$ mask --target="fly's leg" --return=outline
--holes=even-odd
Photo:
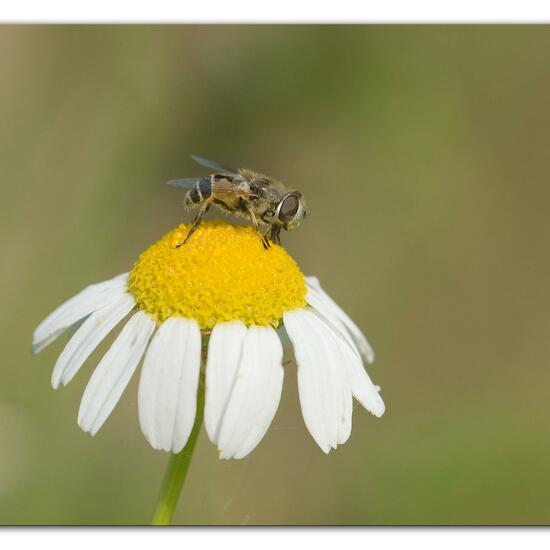
[[[264,248],[266,250],[270,248],[270,244],[268,238],[264,235],[261,233],[257,219],[255,214],[253,210],[248,206],[247,205],[247,209],[251,218],[254,227],[259,234]]]
[[[187,243],[191,236],[193,234],[200,224],[204,215],[206,214],[209,209],[211,204],[209,200],[202,203],[190,229],[188,233],[183,241],[176,244],[176,249]]]
[[[269,234],[269,237],[274,244],[276,244],[280,245],[280,235],[281,227],[277,225],[273,224],[271,227]]]

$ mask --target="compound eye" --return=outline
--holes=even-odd
[[[299,208],[299,198],[295,195],[288,195],[282,199],[278,213],[278,217],[279,221],[283,222],[287,222],[293,219],[297,213]]]

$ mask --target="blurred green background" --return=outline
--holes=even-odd
[[[293,365],[287,368],[282,404],[266,438],[246,460],[219,461],[214,447],[202,433],[175,521],[184,524],[524,524],[550,523],[550,254],[548,250],[550,189],[550,27],[464,26],[4,26],[0,28],[1,309],[2,363],[0,378],[0,524],[133,524],[149,522],[168,456],[150,448],[138,428],[136,375],[104,429],[92,440],[75,422],[82,392],[104,345],[67,388],[53,392],[49,376],[66,336],[35,357],[30,354],[31,335],[39,320],[83,287],[129,269],[141,251],[189,215],[181,206],[183,195],[163,184],[169,178],[203,174],[188,156],[193,153],[267,172],[304,192],[312,218],[282,240],[306,273],[314,275],[365,331],[377,351],[377,361],[369,370],[388,406],[381,420],[356,405],[349,442],[326,457],[306,432],[299,408]]]

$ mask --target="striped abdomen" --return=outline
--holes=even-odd
[[[187,206],[195,205],[210,197],[212,192],[212,186],[210,177],[204,177],[197,181],[194,188],[188,191],[185,201]]]

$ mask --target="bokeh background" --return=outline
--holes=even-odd
[[[306,432],[299,409],[294,366],[288,366],[281,407],[264,441],[245,461],[218,461],[216,450],[202,433],[175,520],[182,524],[542,524],[550,523],[550,161],[550,27],[527,26],[0,26],[0,237],[1,241],[0,514],[1,524],[140,524],[149,522],[168,456],[151,449],[140,432],[137,414],[137,374],[103,430],[93,439],[79,430],[75,420],[83,389],[105,346],[95,353],[69,387],[53,392],[49,375],[64,342],[56,342],[36,357],[30,354],[31,335],[39,320],[83,287],[129,269],[141,251],[189,215],[182,210],[182,195],[163,184],[169,178],[203,174],[188,156],[195,152],[231,165],[246,165],[275,176],[305,193],[312,216],[298,231],[283,235],[285,244],[307,274],[314,274],[365,331],[377,351],[377,362],[368,370],[383,391],[388,413],[378,420],[356,405],[349,443],[325,457]]]

